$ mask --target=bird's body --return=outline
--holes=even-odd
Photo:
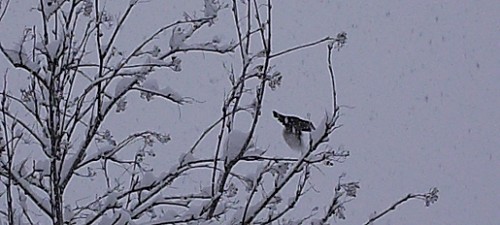
[[[315,128],[312,122],[300,118],[295,116],[284,115],[273,110],[273,116],[278,119],[278,120],[284,127],[282,134],[285,141],[289,147],[295,150],[302,152],[304,149],[303,132],[310,132],[315,129]]]

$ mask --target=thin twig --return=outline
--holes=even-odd
[[[398,206],[409,200],[422,197],[425,197],[425,195],[421,194],[410,194],[412,193],[408,194],[408,195],[396,202],[388,208],[382,212],[371,218],[363,225],[369,225],[373,223],[375,221],[379,219],[383,216],[387,214],[391,211],[395,210],[397,206]]]
[[[10,0],[7,0],[3,10],[1,13],[0,17],[0,21],[2,20],[6,13],[9,6]],[[0,9],[1,7],[1,0],[0,2]]]
[[[319,40],[305,44],[290,48],[279,52],[271,55],[268,57],[273,58],[275,58],[291,52],[292,52],[305,48],[314,46],[324,42],[334,40],[334,38],[330,37],[326,37]]]

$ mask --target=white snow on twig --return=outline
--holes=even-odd
[[[1,45],[2,50],[6,56],[11,62],[14,66],[24,66],[30,70],[36,72],[40,71],[40,65],[37,63],[32,61],[30,57],[22,50],[22,47],[23,46],[19,45],[14,48],[16,49],[4,49]]]
[[[105,216],[101,217],[101,219],[99,223],[97,224],[100,225],[105,225],[112,224],[114,222],[112,218],[108,215],[103,215]],[[89,222],[91,217],[87,217],[86,223],[87,222]]]
[[[101,146],[99,146],[98,151],[98,155],[102,156],[106,156],[114,150],[116,146],[114,146],[110,144],[105,144]]]
[[[244,156],[254,156],[254,157],[258,156],[262,156],[266,151],[262,149],[258,148],[254,148],[256,149],[249,150],[244,153]]]
[[[158,91],[159,89],[159,85],[156,79],[152,78],[149,78],[149,77],[142,83],[142,87],[145,89],[151,90],[154,91]]]
[[[111,192],[106,198],[105,202],[105,206],[111,206],[116,204],[117,202],[118,193],[116,192]]]
[[[23,64],[23,62],[28,61],[28,56],[23,52],[19,50],[8,49],[4,49],[4,52],[9,60],[14,64]]]
[[[186,152],[188,153],[181,154],[181,156],[179,158],[179,164],[181,165],[185,165],[197,160],[197,158],[190,152]],[[177,169],[177,167],[174,165],[170,170],[173,174]]]
[[[50,58],[56,58],[60,50],[61,42],[60,40],[55,40],[53,41],[52,41],[46,46],[47,52]]]
[[[140,186],[137,188],[147,187],[152,186],[156,181],[157,183],[158,178],[151,172],[146,172],[140,181]]]
[[[145,98],[148,101],[152,100],[153,96],[157,94],[154,93],[158,93],[159,89],[159,85],[156,79],[148,77],[147,77],[145,81],[142,84],[141,94],[141,98]]]
[[[48,160],[39,160],[35,162],[35,167],[34,165],[35,170],[40,172],[42,176],[46,176],[50,175],[50,164]]]
[[[51,40],[46,46],[45,44],[41,42],[37,42],[35,46],[36,49],[45,54],[50,58],[53,59],[60,53],[62,44],[61,38],[57,40]]]
[[[189,28],[183,29],[182,27],[178,26],[173,29],[171,38],[170,39],[169,44],[172,50],[176,50],[181,48],[185,46],[185,44],[184,42],[193,34],[194,30],[195,29],[191,26],[187,27]]]
[[[235,160],[237,158],[241,151],[245,151],[254,146],[254,145],[251,141],[246,148],[247,149],[243,149],[245,143],[249,135],[249,133],[234,129],[227,135],[227,136],[226,140],[225,140],[223,148],[222,157],[223,158],[228,162]]]
[[[326,125],[330,120],[330,113],[326,112],[322,120],[317,128],[311,132],[310,137],[312,140],[313,145],[317,143],[319,141],[326,131],[327,127]]]
[[[162,88],[159,92],[165,95],[173,100],[177,102],[181,102],[183,101],[183,97],[177,92],[170,87],[169,86],[165,86],[167,87]]]
[[[116,84],[115,89],[115,97],[116,97],[120,96],[123,92],[127,91],[136,80],[135,78],[128,77],[124,77]]]
[[[106,112],[110,106],[111,102],[112,101],[105,101],[107,100],[103,101],[102,106],[100,113],[102,114]]]
[[[172,62],[167,62],[161,59],[156,58],[154,57],[148,56],[145,61],[147,65],[148,64],[149,64],[161,66],[171,66],[172,64]]]

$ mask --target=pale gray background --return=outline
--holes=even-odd
[[[500,1],[483,1],[452,0],[446,1],[400,1],[392,0],[370,1],[274,1],[274,51],[343,31],[348,33],[348,45],[334,56],[340,104],[348,106],[343,108],[340,122],[345,125],[332,136],[331,146],[344,145],[353,155],[343,164],[325,170],[327,175],[315,175],[322,196],[303,201],[311,205],[331,197],[331,189],[325,187],[336,182],[336,177],[342,172],[347,172],[349,179],[361,181],[361,188],[358,198],[347,205],[347,224],[361,224],[374,211],[381,211],[410,192],[424,192],[434,185],[440,189],[439,201],[428,209],[423,202],[410,202],[382,219],[378,224],[499,224],[500,217],[500,87]],[[117,137],[125,135],[121,130],[151,128],[171,133],[173,138],[167,149],[158,153],[158,167],[174,161],[169,151],[182,152],[219,115],[223,92],[229,90],[227,78],[220,62],[240,62],[237,54],[222,57],[199,53],[190,55],[180,55],[184,61],[182,74],[167,72],[154,74],[155,78],[170,85],[180,92],[207,102],[178,108],[172,104],[157,100],[149,104],[129,98],[135,107],[109,120],[106,126],[113,130]],[[290,154],[280,137],[280,127],[270,116],[273,109],[306,117],[308,113],[317,124],[330,100],[326,62],[326,47],[320,46],[280,58],[273,62],[284,75],[283,85],[276,91],[267,93],[262,121],[257,134],[258,143],[269,148],[271,154],[281,155]],[[202,8],[202,1],[156,1],[141,4],[134,12],[119,41],[123,48],[140,40],[157,27],[180,17],[183,11],[191,12]],[[33,24],[39,17],[33,12],[29,13],[30,3],[23,1],[14,1],[6,17],[0,25],[2,43],[12,44],[20,36],[25,24]],[[220,15],[219,22],[208,31],[199,33],[194,40],[205,40],[218,33],[225,41],[235,36],[228,10]],[[127,1],[107,1],[107,7],[122,12]],[[0,72],[6,69],[6,57],[0,57]],[[204,145],[209,155],[213,146],[208,142]],[[24,85],[21,79],[10,85]]]

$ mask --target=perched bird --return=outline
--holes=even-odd
[[[278,120],[284,127],[282,134],[285,141],[289,147],[300,152],[304,151],[304,146],[303,142],[302,137],[303,132],[310,132],[315,129],[315,128],[312,122],[300,118],[295,116],[284,115],[273,110],[273,116],[278,119]]]

